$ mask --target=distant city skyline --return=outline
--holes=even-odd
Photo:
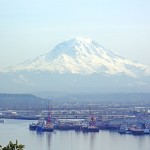
[[[129,59],[137,61],[144,64],[150,65],[150,61],[149,57],[150,53],[150,41],[149,43],[150,35],[150,1],[146,0],[134,0],[132,1],[128,0],[124,1],[98,0],[78,0],[74,1],[64,0],[62,3],[58,0],[42,0],[44,1],[36,0],[1,0],[0,3],[0,62],[0,68],[12,66],[46,53],[53,49],[55,46],[61,42],[74,37],[78,37],[89,38],[94,40],[106,48],[111,50],[119,55]]]

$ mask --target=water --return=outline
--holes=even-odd
[[[44,133],[38,134],[34,131],[29,131],[28,126],[32,121],[20,120],[5,120],[5,124],[1,123],[0,126],[0,145],[4,146],[7,145],[10,140],[14,142],[15,142],[16,138],[20,144],[24,144],[25,146],[25,150],[149,150],[150,140],[150,135],[137,136],[129,135],[121,135],[116,132],[102,131],[98,133],[86,133],[71,131],[61,131],[55,130],[55,132],[51,133]]]

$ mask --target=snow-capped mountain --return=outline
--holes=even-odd
[[[0,83],[1,81],[0,89],[1,91],[14,90],[39,90],[42,88],[42,90],[61,90],[66,88],[66,90],[75,89],[92,89],[101,90],[109,88],[111,91],[115,89],[119,90],[121,86],[124,89],[128,89],[130,92],[130,87],[135,87],[136,89],[141,86],[140,90],[143,89],[143,91],[150,89],[150,67],[130,60],[117,55],[101,46],[94,41],[90,39],[79,38],[75,38],[61,43],[48,53],[35,58],[35,59],[27,61],[23,63],[16,66],[0,70]]]
[[[32,60],[26,62],[14,67],[5,70],[5,72],[15,71],[46,71],[51,72],[66,73],[70,73],[86,75],[87,74],[89,75],[95,73],[102,73],[111,75],[120,74],[124,74],[132,77],[136,77],[140,75],[150,75],[150,69],[148,66],[138,63],[132,61],[119,56],[106,49],[91,39],[76,38],[74,39],[68,40],[57,45],[53,50],[48,53],[44,55],[42,55]]]

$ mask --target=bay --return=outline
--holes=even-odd
[[[31,120],[14,120],[6,119],[5,122],[0,124],[0,145],[4,146],[8,144],[9,141],[15,142],[16,138],[20,144],[24,144],[25,146],[25,150],[149,150],[150,140],[150,135],[137,136],[131,135],[121,135],[116,132],[106,131],[101,131],[101,129],[99,133],[87,133],[71,131],[60,131],[56,130],[52,133],[45,132],[43,133],[37,133],[34,131],[29,131],[28,126],[29,128],[29,123],[33,123],[32,122]]]

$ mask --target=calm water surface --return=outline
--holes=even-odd
[[[5,124],[1,123],[0,126],[0,145],[4,146],[7,145],[10,140],[14,142],[17,138],[19,143],[23,144],[26,146],[25,150],[150,150],[150,135],[139,136],[127,135],[119,135],[118,133],[114,132],[105,131],[101,131],[98,133],[86,133],[71,131],[61,131],[55,130],[55,132],[51,133],[44,133],[38,134],[34,131],[29,131],[28,126],[32,121],[20,120],[5,120]]]

